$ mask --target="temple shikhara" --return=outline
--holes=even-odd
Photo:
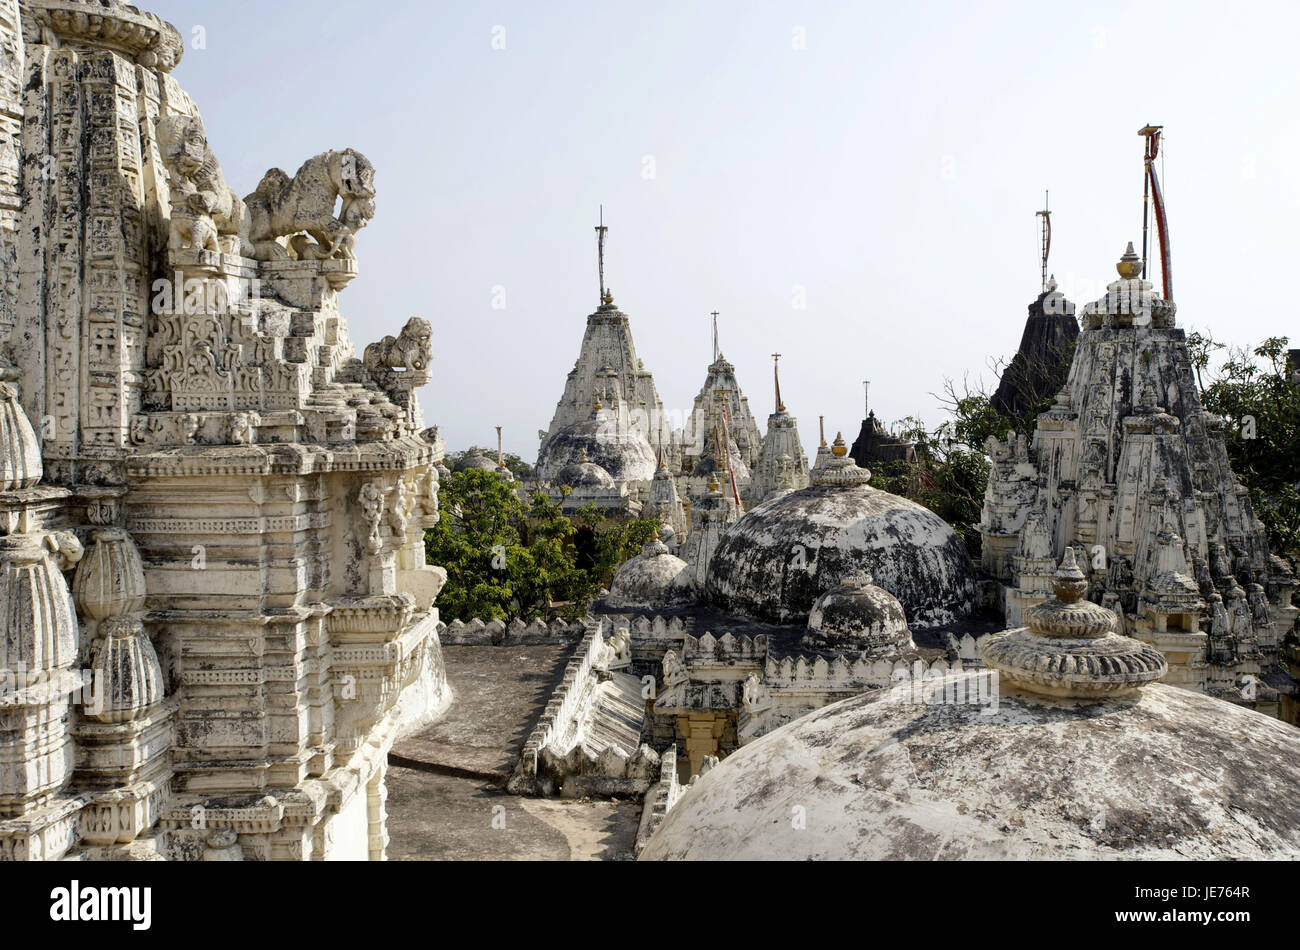
[[[927,507],[873,484],[873,467],[918,462],[918,445],[889,431],[870,405],[819,418],[812,460],[781,391],[781,353],[752,368],[725,359],[714,312],[714,350],[669,412],[605,276],[607,226],[597,226],[598,277],[569,370],[527,476],[479,449],[450,461],[416,394],[431,378],[436,318],[390,313],[384,338],[353,345],[346,318],[347,288],[364,266],[367,224],[385,207],[372,163],[324,123],[317,155],[290,155],[255,181],[228,181],[198,108],[178,83],[182,36],[161,18],[115,0],[0,0],[0,860],[312,861],[427,857],[458,811],[404,784],[400,821],[389,810],[394,772],[474,778],[474,802],[606,800],[633,811],[625,858],[1300,858],[1300,698],[1295,568],[1275,553],[1227,454],[1225,421],[1205,411],[1173,299],[1166,219],[1154,167],[1160,127],[1144,128],[1163,270],[1159,288],[1131,243],[1102,299],[1075,307],[1044,268],[1017,353],[991,402],[999,413],[1035,420],[1031,431],[1000,433],[982,447],[992,467],[979,524],[967,537]],[[593,507],[615,524],[648,519],[657,533],[570,622],[547,617],[441,619],[437,602],[449,575],[425,553],[444,479],[505,479],[509,501],[546,495],[568,513]],[[509,737],[493,757],[475,737],[501,720]]]

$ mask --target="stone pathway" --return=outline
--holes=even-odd
[[[449,647],[442,648],[454,700],[446,715],[423,732],[398,742],[391,753],[388,783],[389,858],[395,860],[631,860],[641,808],[639,801],[542,799],[513,796],[502,791],[524,743],[561,676],[576,643],[554,645]]]

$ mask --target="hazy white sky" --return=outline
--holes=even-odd
[[[1140,243],[1142,124],[1166,125],[1165,172],[1180,324],[1244,345],[1277,333],[1300,337],[1290,292],[1300,185],[1296,176],[1298,4],[1095,2],[1069,9],[1058,3],[508,2],[144,0],[192,42],[175,76],[202,108],[210,139],[234,188],[247,194],[272,165],[289,171],[326,148],[358,147],[377,166],[378,216],[357,242],[361,275],[340,298],[358,349],[420,314],[435,326],[435,381],[421,393],[428,422],[440,424],[451,449],[494,440],[493,425],[504,425],[507,448],[532,461],[578,351],[586,316],[597,304],[594,227],[601,202],[610,228],[606,275],[668,411],[687,411],[711,359],[708,311],[722,312],[722,342],[762,427],[771,406],[770,353],[783,352],[783,395],[811,450],[819,413],[851,440],[862,419],[862,379],[872,379],[872,405],[886,421],[913,413],[937,423],[943,377],[988,374],[987,358],[1013,354],[1038,285],[1037,212],[1050,188],[1055,235],[1050,269],[1078,305],[1100,296],[1128,239]]]

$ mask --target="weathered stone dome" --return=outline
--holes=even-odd
[[[623,424],[612,410],[597,410],[591,419],[560,429],[548,440],[539,454],[537,477],[544,482],[558,480],[559,474],[565,467],[580,460],[580,456],[585,452],[586,460],[601,467],[617,482],[653,480],[656,468],[655,453],[646,439],[635,429]]]
[[[913,629],[950,623],[971,613],[976,592],[973,567],[961,539],[938,515],[906,499],[868,486],[869,474],[847,458],[826,456],[814,471],[812,486],[764,501],[731,526],[721,540],[708,568],[707,600],[723,609],[774,623],[805,622],[817,598],[853,574],[866,574],[901,602]]]
[[[874,652],[908,651],[914,648],[904,609],[899,601],[887,591],[873,584],[870,575],[852,575],[817,599],[810,612],[808,622],[809,633],[805,640],[805,645],[859,652]]]
[[[825,707],[742,748],[699,779],[669,814],[642,854],[643,859],[677,860],[822,859],[1223,859],[1300,858],[1300,799],[1286,792],[1300,782],[1300,732],[1280,721],[1189,690],[1154,683],[1128,699],[1050,702],[1002,694],[996,707],[918,702],[905,682],[884,694],[867,694]],[[988,674],[966,673],[928,682],[928,688],[943,690]],[[795,828],[793,807],[802,808]]]
[[[453,470],[457,473],[472,469],[496,472],[497,468],[497,463],[489,458],[479,450],[475,450],[464,456],[456,463]]]
[[[576,488],[594,488],[605,489],[615,487],[615,481],[605,468],[588,461],[584,451],[578,460],[565,466],[554,479],[556,483]]]
[[[1167,667],[1161,653],[1148,645],[1113,633],[1114,614],[1082,599],[1088,583],[1069,549],[1053,584],[1056,597],[1027,611],[1030,626],[986,638],[981,654],[994,669],[911,681],[822,708],[743,747],[689,788],[645,848],[648,859],[921,859],[1223,859],[1300,858],[1300,800],[1288,793],[1300,779],[1300,732],[1278,720],[1193,691],[1154,683]]]
[[[607,600],[612,606],[659,607],[687,603],[696,599],[696,588],[686,562],[670,553],[666,545],[657,537],[643,547],[641,554],[624,563],[615,574]]]

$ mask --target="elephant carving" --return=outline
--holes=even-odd
[[[278,167],[268,171],[255,191],[245,199],[250,215],[253,256],[261,261],[290,260],[354,260],[355,233],[367,225],[375,212],[374,168],[366,157],[352,148],[341,151],[329,151],[306,161],[292,179]],[[341,198],[341,208],[336,218],[333,210]],[[288,249],[278,241],[287,237]]]

